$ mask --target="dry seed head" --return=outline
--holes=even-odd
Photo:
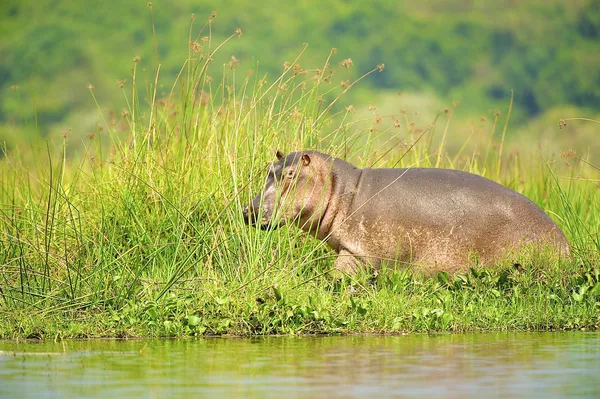
[[[124,119],[125,118],[129,117],[130,114],[128,110],[124,109],[121,111],[121,115]]]
[[[90,140],[94,139],[96,135],[94,134],[96,133],[90,132],[92,133],[88,133],[87,136],[89,140]]]
[[[371,104],[370,103],[368,109],[371,111],[379,109],[377,107]]]
[[[355,109],[354,109],[353,105],[349,105],[345,108],[348,113],[355,113]]]
[[[152,5],[152,2],[148,2],[147,4],[149,8],[150,7],[151,9]]]
[[[230,62],[229,60],[229,65],[230,69],[234,69],[239,63],[239,60],[234,56],[232,56]]]
[[[382,119],[382,118],[380,115],[376,115],[374,119],[374,124],[376,125],[380,123]]]
[[[322,97],[319,97],[318,102],[319,104],[323,104],[325,101],[326,100]]]
[[[196,17],[194,13],[192,13],[191,16],[191,22],[194,22],[196,19]]]
[[[331,51],[332,55],[333,54],[337,53],[337,48],[332,48]]]
[[[406,109],[402,109],[398,112],[401,114],[406,114],[407,112],[407,110]]]
[[[568,160],[572,158],[576,155],[576,151],[573,149],[566,149],[565,151],[561,152],[560,156],[565,160]]]
[[[209,37],[207,36],[203,36],[201,39],[202,43],[207,43],[209,41]]]
[[[133,62],[138,63],[141,61],[141,57],[140,56],[136,56],[133,58]]]
[[[567,126],[567,124],[565,120],[566,119],[560,119],[558,125],[560,129],[561,129]]]
[[[282,92],[286,90],[287,86],[286,84],[283,84],[278,86],[278,90]]]
[[[400,125],[400,120],[399,122],[396,118],[394,121],[394,127],[398,128],[402,125]]]
[[[350,84],[350,81],[349,80],[345,80],[340,82],[340,86],[343,88],[347,88]]]
[[[207,75],[205,79],[206,83],[211,83],[213,79],[210,75]]]
[[[306,72],[301,68],[301,66],[300,65],[296,63],[293,67],[294,71],[294,75],[298,75]]]
[[[202,51],[202,46],[197,42],[199,41],[192,41],[194,42],[190,42],[190,47],[194,53],[196,53]]]
[[[87,86],[88,89],[91,90],[95,87],[90,83],[88,83]]]
[[[289,61],[285,61],[283,64],[283,66],[284,70],[288,70],[290,68],[291,64]]]
[[[235,29],[235,33],[238,37],[239,38],[243,35],[242,30],[242,29],[238,27]]]
[[[460,103],[460,101],[458,100],[453,100],[452,103],[454,107],[455,105],[455,107],[459,105]]]
[[[385,66],[383,63],[382,64],[378,64],[376,67],[379,71],[380,72],[384,70]]]
[[[125,79],[121,79],[123,80],[118,80],[115,82],[119,88],[123,88],[126,81]]]
[[[485,122],[487,120],[485,116],[481,116],[480,119],[481,122]]]
[[[14,84],[10,86],[10,89],[13,91],[17,91],[20,87],[19,85]]]
[[[499,111],[495,111],[494,114],[495,117],[499,117],[500,116],[500,112]]]
[[[353,62],[350,57],[341,62],[341,64],[344,68],[349,69],[350,66],[352,66]]]

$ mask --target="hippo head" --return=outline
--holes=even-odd
[[[269,166],[264,190],[253,198],[250,204],[244,208],[243,213],[246,224],[259,225],[261,229],[274,229],[288,223],[296,222],[305,230],[316,228],[329,200],[330,180],[326,160],[317,152],[294,152],[286,156],[277,150],[276,156],[278,160]]]

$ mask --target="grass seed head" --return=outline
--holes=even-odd
[[[344,68],[349,69],[353,64],[353,62],[351,58],[347,58],[341,62],[341,64]]]
[[[293,67],[294,71],[294,75],[306,74],[306,71],[303,69],[302,69],[300,65],[296,63]]]
[[[561,158],[562,158],[566,161],[572,158],[576,155],[576,151],[573,149],[567,149],[560,153]]]
[[[560,119],[558,125],[560,129],[561,129],[567,126],[567,124],[565,120],[564,119]]]
[[[197,42],[199,41],[194,41],[189,43],[190,45],[190,47],[194,53],[196,53],[202,51],[202,46]]]

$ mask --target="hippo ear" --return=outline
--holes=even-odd
[[[281,160],[285,156],[281,151],[277,150],[276,152],[276,156],[278,160]]]
[[[303,166],[308,166],[310,164],[311,160],[309,155],[307,154],[303,154],[302,156],[302,160]]]

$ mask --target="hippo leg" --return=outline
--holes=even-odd
[[[360,262],[353,254],[343,248],[339,253],[339,254],[334,264],[334,268],[344,274],[354,275],[358,271]]]

